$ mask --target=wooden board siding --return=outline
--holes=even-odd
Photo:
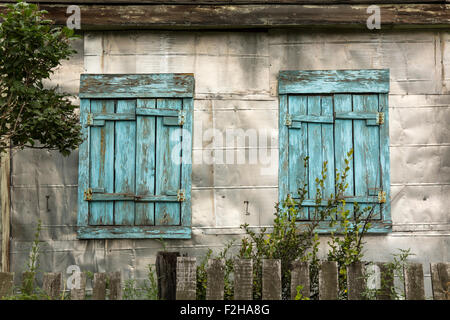
[[[82,30],[148,29],[205,29],[231,28],[312,27],[333,27],[337,26],[353,28],[367,29],[366,23],[371,14],[367,13],[368,4],[296,5],[291,4],[207,5],[193,5],[189,4],[171,5],[108,5],[104,4],[86,5],[80,5]],[[381,22],[381,28],[424,27],[447,28],[450,24],[450,5],[441,3],[430,4],[380,4]],[[48,11],[47,18],[54,20],[57,25],[65,25],[70,14],[66,13],[69,3],[65,4],[41,4],[40,8]]]

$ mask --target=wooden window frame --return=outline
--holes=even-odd
[[[193,116],[194,74],[171,74],[81,74],[79,98],[80,102],[80,120],[82,127],[82,134],[86,138],[79,148],[79,168],[77,234],[79,239],[129,239],[162,238],[191,239],[191,192],[192,152],[192,136],[189,143],[182,143],[182,150],[183,160],[181,166],[182,173],[181,178],[181,188],[185,190],[184,201],[181,201],[181,210],[180,225],[172,226],[159,225],[155,226],[97,226],[89,225],[89,205],[85,198],[85,192],[89,187],[89,143],[90,127],[87,121],[93,121],[88,119],[90,103],[90,99],[157,98],[177,98],[182,99],[185,115],[183,127],[192,134]]]
[[[316,70],[294,71],[280,71],[278,91],[279,95],[279,187],[278,199],[281,204],[289,191],[289,172],[289,129],[286,123],[289,108],[288,103],[288,95],[301,94],[309,95],[320,94],[335,94],[339,93],[352,94],[379,94],[379,104],[382,108],[384,116],[384,122],[380,129],[380,160],[382,179],[381,186],[385,194],[386,203],[382,203],[381,220],[371,222],[370,233],[387,233],[392,231],[390,195],[390,166],[389,143],[389,114],[388,109],[389,69],[359,69],[357,70]],[[336,227],[330,229],[328,221],[322,221],[317,229],[318,233],[328,233],[336,231]],[[301,225],[308,222],[297,222]]]

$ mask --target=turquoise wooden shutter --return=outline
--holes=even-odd
[[[86,75],[81,76],[80,99],[80,117],[86,139],[80,147],[79,170],[78,219],[78,238],[190,238],[190,229],[191,205],[190,200],[191,182],[192,116],[193,76],[184,74],[100,75]]]
[[[340,70],[338,71],[281,71],[279,79],[280,108],[279,129],[280,158],[279,169],[279,200],[282,201],[289,193],[293,198],[304,182],[308,182],[309,190],[303,205],[307,208],[315,205],[315,179],[321,176],[323,162],[327,160],[328,174],[324,184],[325,195],[336,194],[334,173],[336,168],[340,173],[345,166],[344,160],[348,151],[353,148],[354,154],[350,167],[347,190],[345,196],[351,210],[353,202],[357,202],[361,208],[368,206],[374,207],[371,232],[387,232],[391,230],[390,203],[388,104],[389,74],[388,70]],[[312,209],[305,210],[298,220],[308,221],[311,217]],[[330,232],[327,224],[323,223],[319,231]],[[308,167],[305,172],[304,157],[309,157]]]

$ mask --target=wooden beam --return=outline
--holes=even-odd
[[[82,30],[114,30],[137,29],[209,29],[244,28],[307,28],[334,27],[357,28],[375,32],[366,28],[366,21],[372,15],[366,12],[369,4],[363,5],[351,5],[347,4],[333,5],[283,5],[277,4],[251,5],[104,5],[80,5]],[[450,4],[445,4],[380,4],[381,30],[386,29],[411,27],[430,28],[448,28],[450,24]],[[41,4],[40,8],[49,11],[47,18],[54,20],[57,25],[65,25],[67,18],[71,15],[66,13],[69,4]],[[4,10],[3,4],[0,11]]]
[[[0,188],[1,210],[1,218],[0,222],[1,228],[1,272],[10,272],[10,152],[9,150],[0,156]]]
[[[320,5],[333,4],[366,4],[370,5],[375,4],[387,4],[426,3],[436,3],[445,4],[446,0],[74,0],[30,0],[29,3],[60,4],[74,5],[75,4],[100,4],[104,5],[111,4],[126,4],[130,5],[141,4],[152,4],[179,5],[183,4],[194,5],[214,5],[259,4],[310,4],[308,5],[316,4]],[[18,0],[4,0],[1,2],[14,3]]]

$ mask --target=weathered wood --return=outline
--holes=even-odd
[[[280,71],[279,76],[279,94],[322,93],[360,93],[375,92],[384,93],[389,92],[389,69],[364,69],[362,70],[316,70],[294,71]]]
[[[319,275],[319,300],[337,300],[338,298],[339,287],[338,278],[338,267],[337,262],[333,261],[323,261],[320,268]]]
[[[10,270],[10,202],[10,152],[8,148],[7,151],[0,156],[0,190],[1,212],[0,220],[1,234],[1,272],[9,272]]]
[[[122,298],[121,276],[121,271],[116,271],[118,272],[113,272],[109,273],[109,300],[121,300]]]
[[[176,271],[177,275],[176,288],[176,300],[196,300],[196,257],[177,257],[177,267]]]
[[[29,3],[54,3],[59,4],[63,3],[74,4],[129,4],[130,2],[134,4],[177,4],[212,5],[247,4],[307,4],[311,5],[318,4],[361,4],[365,3],[370,4],[386,4],[394,3],[398,4],[409,3],[435,3],[446,4],[445,0],[368,0],[131,0],[75,0],[77,1],[69,0],[30,0]],[[1,2],[16,2],[13,0],[4,0]]]
[[[180,255],[180,252],[161,252],[161,251],[157,253],[155,266],[156,270],[158,285],[158,300],[176,300],[176,290],[177,278],[176,274],[177,268],[177,259]]]
[[[188,239],[191,237],[191,227],[187,226],[157,226],[156,228],[153,226],[82,226],[78,228],[78,239],[132,239],[155,238],[165,238]]]
[[[421,263],[410,263],[404,267],[404,275],[405,297],[406,300],[425,300],[424,284],[424,280],[423,267]]]
[[[234,300],[253,300],[253,261],[250,259],[236,259],[234,262]]]
[[[81,74],[80,79],[80,85],[79,98],[134,98],[171,97],[176,98],[193,97],[194,89],[194,78],[192,74],[169,73],[165,74],[129,74],[125,75],[109,74]]]
[[[93,285],[93,289],[92,300],[105,300],[106,298],[106,283],[107,277],[106,273],[96,273],[94,274]]]
[[[364,264],[361,262],[355,262],[348,266],[347,267],[347,280],[348,296],[348,300],[363,300],[363,294],[366,288],[366,283],[364,275]]]
[[[79,280],[79,288],[72,288],[70,292],[70,299],[73,300],[84,300],[86,295],[86,282],[87,278],[85,273],[83,272],[82,271],[79,275],[80,279]]]
[[[224,260],[220,259],[211,259],[208,262],[207,275],[206,300],[224,300],[224,275],[225,269]]]
[[[450,300],[450,263],[431,263],[430,266],[432,284],[433,300]]]
[[[14,273],[8,272],[0,272],[0,299],[5,296],[10,295],[13,293],[14,275]]]
[[[262,259],[262,300],[281,300],[281,290],[282,286],[281,277],[281,260],[277,259]]]
[[[224,5],[220,6],[184,5],[99,5],[80,5],[82,30],[103,30],[161,28],[185,29],[226,28],[255,28],[324,27],[329,28],[344,27],[353,29],[358,28],[367,30],[367,19],[371,16],[367,12],[368,4],[356,5],[349,4],[335,5],[295,5],[291,4],[283,5],[276,4],[250,5]],[[381,29],[401,28],[419,26],[441,28],[448,28],[450,24],[450,11],[447,4],[412,4],[408,5],[394,4],[380,4],[381,18]],[[40,8],[48,11],[46,18],[52,19],[58,25],[66,25],[67,18],[71,15],[66,13],[68,4],[41,4]]]
[[[393,293],[394,285],[394,277],[392,271],[389,270],[388,266],[384,263],[379,262],[375,264],[379,268],[380,272],[380,289],[377,294],[377,300],[392,300],[393,298],[392,291]]]
[[[42,290],[48,295],[50,299],[54,300],[60,298],[61,291],[62,285],[62,274],[59,272],[55,273],[44,273],[43,278]]]
[[[308,298],[310,297],[310,284],[309,263],[307,262],[296,261],[293,263],[293,267],[291,271],[291,299],[294,300],[297,294],[297,287],[302,285],[302,289],[300,291],[303,297]]]

